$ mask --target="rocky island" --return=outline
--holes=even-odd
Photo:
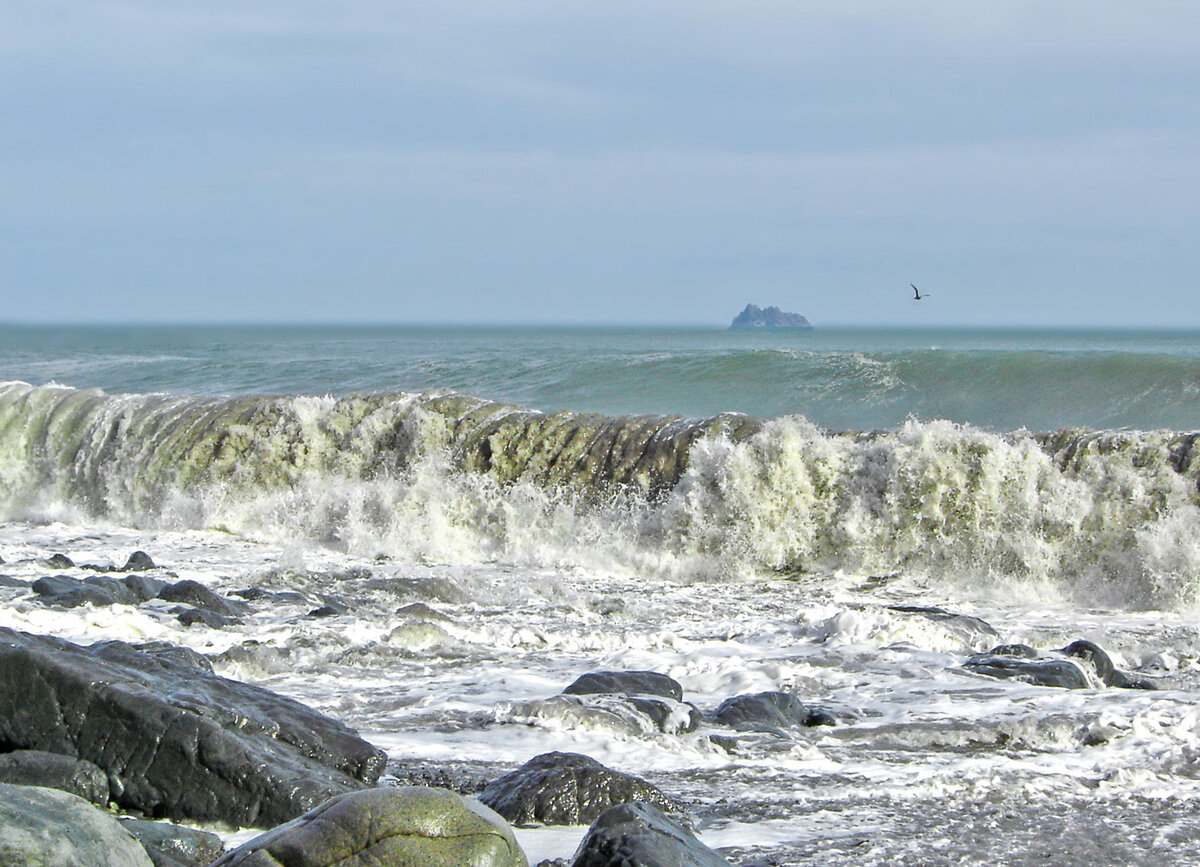
[[[783,328],[812,330],[813,326],[803,315],[782,311],[779,307],[772,306],[762,309],[753,304],[748,305],[731,321],[730,329],[761,328]]]

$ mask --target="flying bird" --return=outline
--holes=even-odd
[[[929,294],[922,295],[919,290],[915,285],[910,283],[910,285],[913,289],[915,295],[914,300],[919,301],[927,297],[931,297],[931,295]]]

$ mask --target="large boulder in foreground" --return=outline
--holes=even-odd
[[[211,867],[402,867],[528,867],[528,862],[506,822],[485,806],[448,790],[423,787],[377,788],[336,797],[299,818],[255,838],[216,861]]]
[[[127,832],[114,817],[72,794],[47,788],[0,784],[0,863],[8,867],[143,867],[153,867],[153,863],[143,846]]]
[[[731,867],[730,862],[702,843],[688,830],[648,804],[633,803],[613,807],[600,816],[591,826],[576,852],[571,867],[705,867]]]
[[[142,649],[117,641],[82,647],[60,639],[0,629],[0,742],[16,749],[43,750],[85,759],[107,772],[113,802],[153,818],[220,820],[243,826],[266,826],[289,820],[335,795],[358,789],[378,778],[387,758],[346,726],[293,701],[260,688],[219,677],[173,648],[149,645]]]
[[[611,806],[632,801],[648,802],[666,810],[679,810],[679,806],[651,784],[636,777],[612,770],[591,758],[580,754],[553,752],[534,757],[518,769],[488,784],[479,796],[479,800],[509,821],[517,824],[580,825],[592,822]]]

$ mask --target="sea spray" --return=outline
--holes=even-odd
[[[570,413],[545,414],[456,394],[376,394],[345,397],[213,398],[107,394],[13,383],[0,387],[0,504],[9,518],[70,511],[136,527],[221,528],[258,538],[307,540],[337,550],[428,561],[602,568],[624,573],[721,579],[772,571],[795,574],[911,572],[954,583],[1054,582],[1072,594],[1134,606],[1187,604],[1194,601],[1200,581],[1200,529],[1194,435],[1159,432],[993,433],[944,421],[909,421],[892,431],[833,434],[797,416],[761,422],[736,414],[696,420],[657,416],[622,418]]]

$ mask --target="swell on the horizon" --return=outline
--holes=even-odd
[[[447,563],[495,561],[530,566],[586,566],[659,576],[720,578],[773,572],[878,574],[901,570],[952,582],[1050,582],[1070,591],[1136,606],[1192,604],[1200,587],[1200,465],[1195,434],[1169,431],[1090,431],[992,433],[944,421],[909,421],[891,431],[832,433],[794,416],[762,422],[734,413],[701,420],[659,416],[613,417],[565,412],[546,414],[452,393],[213,398],[127,395],[10,383],[0,387],[0,508],[7,519],[70,517],[141,527],[220,528],[255,538],[298,541],[362,553]]]

